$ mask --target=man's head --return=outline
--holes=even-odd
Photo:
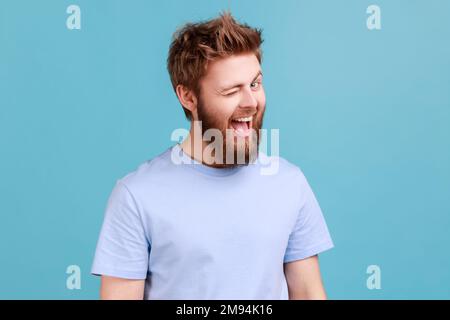
[[[192,121],[202,121],[202,134],[209,129],[217,129],[222,132],[224,140],[224,157],[228,145],[226,132],[227,128],[234,136],[233,140],[234,158],[237,159],[238,147],[237,139],[245,140],[245,164],[251,159],[249,153],[251,143],[259,144],[259,131],[261,127],[265,108],[265,96],[262,84],[262,74],[261,67],[262,53],[260,48],[262,41],[260,30],[251,28],[244,24],[238,24],[228,12],[216,19],[194,24],[187,24],[175,33],[169,52],[168,63],[168,69],[174,89],[182,105],[187,118]],[[216,164],[217,168],[229,166],[223,160],[223,164]],[[249,129],[254,129],[257,135],[252,135]]]

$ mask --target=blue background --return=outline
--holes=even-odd
[[[280,128],[280,154],[303,169],[322,207],[336,247],[320,256],[321,268],[328,296],[333,299],[384,299],[450,298],[450,17],[450,1],[363,1],[298,1],[203,0],[189,1],[60,1],[34,1],[2,0],[0,4],[0,272],[0,298],[49,299],[94,299],[98,297],[99,279],[89,273],[107,199],[116,180],[172,145],[170,134],[176,128],[190,128],[171,86],[165,65],[170,38],[176,27],[186,22],[215,17],[230,5],[233,14],[238,20],[263,29],[265,38],[263,67],[267,100],[265,128]],[[68,290],[66,268],[74,263],[82,269],[81,290]],[[71,3],[81,7],[81,30],[68,30],[66,9]],[[366,9],[371,3],[381,7],[381,30],[368,30]],[[381,268],[381,290],[368,290],[366,268],[373,263]]]

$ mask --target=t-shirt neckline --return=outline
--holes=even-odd
[[[173,146],[171,151],[180,157],[181,165],[186,166],[207,175],[216,176],[227,176],[235,174],[243,169],[248,166],[244,165],[239,165],[234,167],[226,168],[215,168],[204,164],[194,159],[190,156],[184,152],[179,143],[178,143]]]

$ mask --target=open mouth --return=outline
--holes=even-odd
[[[249,136],[251,132],[252,122],[252,116],[249,117],[239,118],[231,120],[231,125],[234,130],[235,135],[243,137],[245,137]]]

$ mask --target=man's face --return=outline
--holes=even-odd
[[[228,167],[240,164],[247,164],[255,159],[256,154],[250,150],[256,150],[259,143],[259,129],[261,129],[265,107],[265,95],[262,83],[262,76],[260,63],[253,53],[235,55],[212,62],[208,65],[207,72],[200,82],[201,91],[197,107],[197,120],[202,121],[202,136],[207,129],[217,129],[222,133],[223,142],[222,164],[212,164],[217,167]],[[232,152],[234,163],[227,163],[226,152]],[[244,163],[238,162],[240,156],[245,158]],[[233,137],[232,141],[228,138]]]

